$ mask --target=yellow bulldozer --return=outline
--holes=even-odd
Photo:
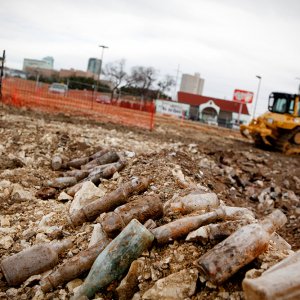
[[[246,137],[252,137],[256,146],[271,146],[288,155],[298,153],[300,153],[300,106],[299,95],[275,92],[274,92],[269,95],[268,110],[269,111],[258,117],[252,120],[249,125],[241,125],[240,128],[241,134]]]

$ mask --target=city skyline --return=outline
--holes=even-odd
[[[136,65],[151,66],[161,71],[161,75],[169,74],[175,77],[179,64],[180,68],[177,85],[178,89],[182,73],[193,74],[198,71],[205,80],[203,95],[221,98],[232,99],[234,89],[250,90],[256,94],[258,83],[256,75],[262,76],[257,113],[267,110],[267,99],[270,92],[279,91],[294,93],[298,91],[300,71],[300,60],[297,51],[299,45],[296,30],[300,24],[297,14],[300,8],[300,2],[289,0],[284,2],[261,0],[243,2],[235,0],[217,1],[192,0],[187,3],[181,0],[153,1],[98,1],[88,0],[84,2],[64,0],[60,1],[53,0],[50,7],[47,2],[34,0],[26,1],[12,0],[3,4],[0,23],[2,28],[0,43],[7,53],[6,66],[21,69],[24,57],[38,58],[50,55],[55,58],[55,69],[70,68],[85,70],[88,58],[93,57],[101,59],[101,50],[98,46],[103,44],[110,47],[104,51],[103,64],[125,58],[127,63],[126,70]]]

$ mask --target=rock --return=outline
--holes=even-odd
[[[21,185],[17,184],[13,184],[13,186],[11,194],[11,199],[15,202],[21,202],[26,201],[33,200],[35,199],[34,195],[30,192],[24,189]]]
[[[0,216],[0,223],[1,227],[10,227],[10,221],[8,217],[6,216]]]
[[[253,278],[251,279],[259,277],[263,272],[263,270],[252,269],[248,271],[247,271],[245,275],[245,278]]]
[[[43,243],[49,243],[50,241],[44,233],[38,233],[36,236],[35,244],[36,242],[36,244]]]
[[[287,189],[291,188],[290,187],[290,183],[289,180],[285,179],[283,182],[283,186]]]
[[[176,300],[185,299],[192,296],[195,292],[196,288],[196,284],[198,276],[198,271],[195,269],[191,269],[189,270],[185,269],[181,271],[173,274],[172,274],[167,277],[158,280],[153,287],[146,291],[142,297],[143,300],[158,300],[156,299],[165,300]]]
[[[124,151],[125,156],[129,158],[131,158],[135,157],[136,153],[135,155],[135,152],[128,151]]]
[[[283,193],[282,198],[284,200],[288,200],[286,201],[293,202],[294,204],[298,204],[299,203],[299,199],[295,193],[292,191],[290,190],[285,193]]]
[[[112,179],[115,180],[119,179],[120,177],[120,176],[119,172],[115,172],[113,175]]]
[[[138,287],[138,282],[139,284],[138,277],[142,272],[144,265],[144,263],[140,260],[136,260],[131,263],[131,264],[130,268],[126,276],[121,282],[119,286],[117,287],[116,291],[118,295],[118,299],[120,300],[124,300],[131,299],[133,296],[136,291],[137,293]]]
[[[267,197],[268,197],[270,192],[271,192],[271,189],[269,188],[264,189],[260,194],[259,193],[258,199],[260,203],[263,203]]]
[[[271,242],[272,240],[275,244],[275,247],[278,251],[291,250],[291,245],[284,239],[278,234],[275,231],[271,236]]]
[[[32,299],[33,300],[44,300],[45,298],[45,296],[41,289],[37,289]]]
[[[10,288],[6,291],[6,295],[11,299],[17,299],[18,291],[18,289],[14,288]]]
[[[55,214],[56,213],[52,212],[48,214],[42,217],[42,218],[38,225],[39,228],[46,227],[50,225],[51,219]]]
[[[0,235],[14,234],[18,231],[14,228],[12,227],[0,227]]]
[[[27,241],[32,237],[36,235],[36,230],[32,229],[33,228],[29,228],[25,230],[24,230],[22,234],[22,235],[25,239]]]
[[[75,279],[71,281],[66,284],[66,287],[71,294],[77,286],[78,288],[83,282],[82,280],[77,278],[78,279]]]
[[[58,197],[57,200],[62,201],[68,201],[73,199],[73,197],[72,197],[65,192],[61,192]]]
[[[61,300],[65,300],[69,299],[67,296],[67,294],[66,290],[62,289],[60,289],[59,292],[59,299]]]
[[[13,245],[14,241],[12,237],[10,236],[6,236],[1,238],[0,239],[0,249],[4,249],[7,250]]]
[[[258,180],[254,183],[261,188],[265,187],[264,186],[264,182],[260,180]]]
[[[84,182],[84,183],[79,191],[75,194],[74,199],[71,204],[69,212],[72,214],[77,210],[86,205],[101,197],[105,194],[102,189],[96,187],[91,181],[86,181],[88,182]]]
[[[295,183],[296,187],[296,189],[300,189],[300,178],[296,176],[293,176],[293,179]]]
[[[134,294],[131,300],[141,300],[141,296],[140,292],[138,292]]]
[[[201,159],[199,163],[199,167],[205,169],[214,169],[216,165],[214,161],[212,160],[206,159],[208,158],[204,158],[202,159]]]
[[[0,144],[0,156],[4,154],[2,153],[5,153],[5,147],[4,146]]]
[[[0,190],[7,188],[9,188],[11,186],[11,182],[7,180],[1,180],[0,183]]]
[[[178,184],[181,188],[186,188],[190,185],[189,184],[186,180],[183,173],[182,172],[181,167],[179,165],[175,165],[174,169],[172,169],[172,174],[175,178]]]
[[[246,196],[251,197],[255,194],[256,191],[254,187],[250,186],[248,186],[245,188],[245,192]]]
[[[100,223],[98,223],[94,225],[94,228],[91,237],[88,247],[89,248],[98,242],[102,239],[106,237],[106,233],[104,232]]]

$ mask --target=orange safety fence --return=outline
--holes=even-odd
[[[17,107],[26,107],[52,113],[65,113],[69,114],[89,117],[99,121],[108,122],[139,127],[152,130],[154,126],[154,118],[155,106],[153,102],[147,103],[118,100],[102,102],[103,94],[84,90],[69,90],[65,95],[50,93],[48,90],[49,85],[45,84],[37,84],[32,81],[14,78],[7,78],[3,80],[3,102]],[[105,99],[110,99],[108,95]]]

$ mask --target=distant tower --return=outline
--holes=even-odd
[[[48,57],[44,57],[42,60],[46,62],[48,64],[49,68],[49,69],[53,69],[54,63],[54,58],[50,56],[46,56]]]
[[[100,74],[101,67],[102,61],[99,59],[93,58],[89,58],[88,63],[87,71],[89,71],[93,73],[98,75],[99,74]]]
[[[195,73],[195,75],[185,74],[182,75],[181,83],[180,87],[180,91],[198,95],[202,95],[203,91],[204,83],[204,79],[200,78],[200,74],[199,73]]]

